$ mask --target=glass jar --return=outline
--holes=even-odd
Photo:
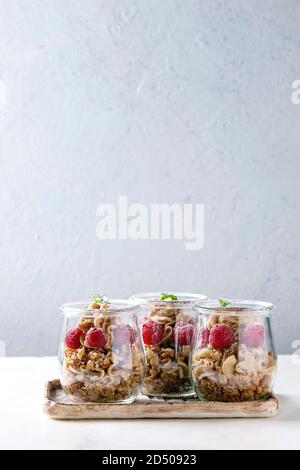
[[[140,303],[143,313],[140,320],[140,325],[145,352],[146,362],[146,376],[141,390],[145,395],[163,397],[179,397],[192,396],[194,392],[191,380],[191,349],[195,328],[196,315],[192,308],[195,302],[206,299],[203,295],[184,293],[163,294],[155,293],[134,294],[131,299]]]
[[[108,303],[95,303],[81,302],[64,304],[61,309],[64,315],[62,338],[60,351],[61,373],[61,383],[65,392],[86,402],[129,403],[134,401],[138,393],[144,376],[145,366],[143,349],[141,345],[137,319],[138,307],[135,303],[127,300],[112,300]]]
[[[270,315],[275,306],[266,302],[239,300],[226,301],[222,300],[211,300],[198,303],[193,307],[198,314],[197,327],[194,343],[192,365],[192,374],[197,396],[200,400],[234,402],[261,400],[267,399],[271,394],[275,378],[277,360],[273,345],[270,323]]]

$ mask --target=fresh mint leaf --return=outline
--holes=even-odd
[[[168,300],[166,299],[174,300],[178,300],[176,295],[166,293],[162,293],[160,296],[159,300]]]
[[[219,303],[221,307],[221,308],[225,308],[229,306],[231,302],[229,300],[223,299],[219,299]]]

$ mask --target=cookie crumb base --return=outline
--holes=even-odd
[[[246,387],[237,387],[236,384],[232,385],[223,385],[206,377],[199,381],[196,391],[199,400],[208,401],[229,402],[233,403],[266,400],[271,397],[270,390],[259,385],[260,384],[251,383]]]

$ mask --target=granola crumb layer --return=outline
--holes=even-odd
[[[197,395],[200,400],[210,401],[233,402],[238,402],[262,400],[269,398],[271,396],[269,387],[265,387],[255,383],[250,383],[247,387],[239,386],[235,383],[231,384],[223,385],[207,377],[200,380],[196,388]]]
[[[142,391],[145,395],[162,396],[170,396],[170,395],[182,397],[183,396],[190,396],[195,394],[192,388],[190,379],[186,379],[176,378],[172,376],[168,379],[158,379],[160,378],[153,379],[149,377],[145,379],[142,389]]]
[[[66,384],[62,383],[62,386],[65,392],[70,394],[80,399],[85,402],[103,403],[104,402],[121,402],[129,400],[134,400],[138,392],[140,383],[140,377],[134,375],[130,380],[130,384],[122,378],[120,383],[116,385],[104,385],[100,383],[90,383],[77,381],[70,384]]]

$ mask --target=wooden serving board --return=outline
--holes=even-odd
[[[245,402],[241,403],[209,402],[202,402],[195,398],[179,399],[150,398],[143,395],[139,395],[134,403],[128,404],[117,404],[83,403],[64,393],[59,380],[51,380],[46,385],[45,394],[44,411],[48,416],[54,419],[121,419],[162,418],[194,418],[261,418],[272,417],[276,415],[279,407],[277,398],[274,396],[266,401]]]

